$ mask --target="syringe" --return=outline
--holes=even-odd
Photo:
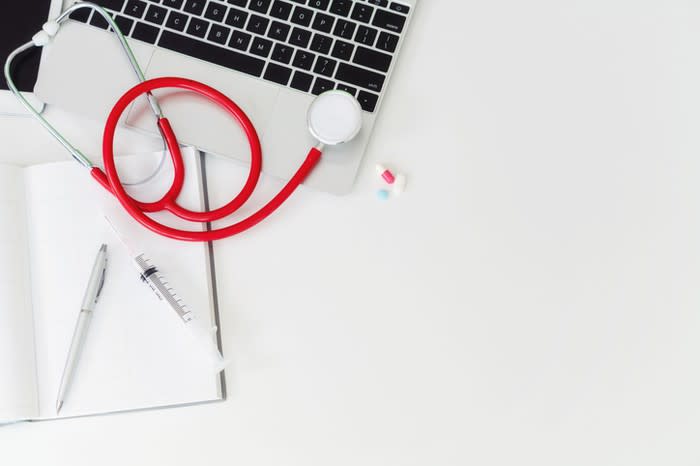
[[[105,218],[129,253],[142,281],[147,284],[160,301],[164,303],[177,314],[186,327],[198,346],[210,360],[213,368],[217,373],[224,369],[226,363],[221,354],[214,338],[216,329],[208,329],[205,325],[194,313],[189,310],[158,268],[144,253],[136,253],[132,247],[109,219]]]

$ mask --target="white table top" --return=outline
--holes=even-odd
[[[354,194],[341,199],[303,189],[280,215],[247,236],[222,242],[217,248],[226,353],[232,357],[227,402],[204,406],[55,422],[19,424],[0,428],[0,453],[5,464],[121,465],[126,464],[220,464],[253,466],[408,465],[696,465],[700,459],[700,216],[700,62],[700,7],[682,0],[490,1],[422,0]],[[0,118],[1,160],[31,162],[65,158],[65,153],[30,120]],[[402,199],[383,203],[375,198],[374,162],[391,163],[409,175],[409,190]],[[101,123],[78,120],[51,108],[47,114],[92,153],[98,153]],[[123,148],[137,150],[157,149],[157,143],[131,134]]]

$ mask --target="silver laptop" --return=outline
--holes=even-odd
[[[417,0],[93,0],[112,13],[121,30],[126,34],[147,77],[178,76],[199,80],[225,93],[246,111],[256,127],[262,142],[265,173],[287,180],[291,177],[315,142],[306,128],[306,111],[314,96],[329,89],[342,89],[354,95],[364,109],[364,128],[355,140],[343,146],[330,148],[306,184],[312,188],[343,195],[351,190],[409,25]],[[44,102],[104,121],[116,100],[136,82],[126,59],[104,20],[86,9],[76,11],[46,49],[35,92]],[[181,142],[211,153],[246,162],[250,159],[248,143],[239,127],[223,110],[190,93],[164,89],[156,93]],[[130,108],[124,120],[126,125],[157,135],[153,117],[144,99]]]

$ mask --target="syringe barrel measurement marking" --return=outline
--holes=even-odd
[[[172,288],[168,288],[166,283],[163,279],[162,275],[158,273],[157,267],[149,263],[149,258],[148,260],[143,253],[135,257],[134,261],[139,269],[141,280],[147,284],[157,296],[161,300],[165,301],[180,317],[186,323],[190,322],[193,317],[192,313],[188,310],[181,300],[174,292]]]

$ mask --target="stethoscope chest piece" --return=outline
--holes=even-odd
[[[326,92],[316,97],[308,109],[307,118],[309,130],[314,138],[325,145],[332,146],[348,142],[358,134],[362,126],[362,110],[360,104],[353,96],[346,92],[338,90]]]

